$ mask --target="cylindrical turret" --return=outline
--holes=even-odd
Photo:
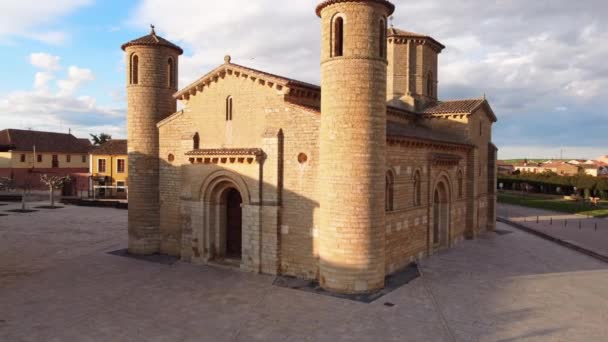
[[[157,123],[164,118],[176,111],[176,101],[173,96],[177,89],[178,59],[183,52],[181,48],[158,36],[157,37],[153,26],[150,34],[124,44],[121,48],[126,52],[127,96],[128,106],[127,110],[129,189],[128,193],[129,205],[128,221],[129,241],[128,246],[130,254],[145,255],[158,253],[160,249],[159,206],[159,138]]]
[[[374,291],[384,287],[385,269],[385,177],[387,60],[386,55],[386,28],[387,18],[394,11],[394,5],[385,0],[327,0],[318,5],[317,14],[322,18],[322,33],[321,84],[322,90],[320,148],[320,169],[321,216],[319,253],[320,257],[320,285],[327,290],[345,293],[362,293]]]

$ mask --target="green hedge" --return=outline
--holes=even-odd
[[[600,197],[603,199],[608,199],[608,178],[602,177],[595,177],[584,174],[580,174],[572,176],[564,176],[549,172],[539,174],[531,173],[524,173],[509,175],[499,175],[498,180],[498,184],[503,183],[503,190],[523,190],[526,185],[533,192],[552,194],[564,194],[569,195],[575,193],[575,188],[578,195],[589,197],[592,195]]]

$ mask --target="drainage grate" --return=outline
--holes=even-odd
[[[37,210],[31,210],[25,209],[27,210],[18,209],[14,209],[12,210],[6,210],[6,212],[21,213],[28,213],[37,212]]]
[[[62,206],[38,206],[34,208],[41,209],[60,209],[65,207]]]
[[[390,307],[394,307],[395,305],[395,304],[390,302],[386,302],[385,301],[384,306]]]
[[[499,235],[506,235],[511,234],[514,232],[507,230],[495,229],[494,232]]]

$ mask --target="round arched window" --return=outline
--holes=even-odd
[[[173,162],[175,159],[174,155],[173,154],[169,154],[167,159],[168,159],[169,162]]]
[[[298,162],[301,164],[303,164],[307,162],[308,158],[306,154],[304,153],[300,153],[298,156]]]

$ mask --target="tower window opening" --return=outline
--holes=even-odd
[[[463,175],[462,171],[459,171],[458,174],[458,198],[463,198],[464,191],[463,186]]]
[[[385,195],[385,210],[388,211],[393,211],[394,209],[394,178],[391,172],[389,170],[386,174]]]
[[[193,137],[193,149],[196,150],[200,149],[200,137],[197,131]]]
[[[335,18],[333,28],[333,51],[332,57],[336,57],[343,56],[344,34],[344,19],[339,16]]]
[[[175,87],[175,77],[174,66],[174,62],[172,58],[169,58],[168,61],[167,65],[168,81],[168,87],[172,88]]]
[[[421,204],[421,179],[420,172],[416,170],[414,177],[414,206],[420,206]]]
[[[429,72],[427,78],[427,93],[429,97],[433,97],[434,95],[433,79],[433,75],[432,72]]]
[[[226,121],[232,121],[233,117],[233,100],[232,96],[228,96],[226,100]]]
[[[133,55],[132,57],[131,64],[131,70],[130,74],[131,78],[130,83],[133,84],[138,84],[138,69],[139,59],[137,55]]]
[[[386,57],[386,25],[384,19],[380,20],[379,29],[379,55],[382,59]]]

